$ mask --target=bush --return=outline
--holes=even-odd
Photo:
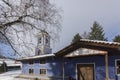
[[[4,61],[3,63],[0,67],[0,73],[8,71],[7,70],[7,65]]]

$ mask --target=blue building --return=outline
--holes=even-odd
[[[22,77],[37,78],[41,80],[72,80],[69,78],[72,78],[74,80],[120,80],[120,43],[103,41],[91,40],[82,39],[79,41],[75,43],[71,44],[59,51],[53,54],[50,47],[50,38],[48,34],[49,33],[43,32],[42,33],[38,35],[38,46],[36,50],[36,54],[35,56],[21,59],[20,60],[22,63]]]

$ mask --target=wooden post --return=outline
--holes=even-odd
[[[110,79],[109,78],[109,74],[108,67],[108,54],[109,53],[105,54],[105,59],[106,71],[106,80]]]
[[[64,57],[62,60],[62,76],[63,80],[65,80],[65,74],[64,71],[65,73],[64,68]]]

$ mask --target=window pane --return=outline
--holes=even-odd
[[[120,61],[117,61],[117,66],[120,66]]]
[[[39,38],[39,43],[41,43],[41,38]]]
[[[41,53],[41,50],[38,50],[38,55],[42,54]]]
[[[30,60],[29,64],[32,65],[33,64],[33,60]]]
[[[41,75],[45,75],[46,73],[46,69],[40,69],[40,73]]]
[[[33,69],[29,69],[29,74],[33,74],[34,72],[34,70]]]
[[[46,37],[46,45],[48,42],[48,37]]]
[[[120,68],[117,69],[117,74],[120,74]]]
[[[117,67],[116,65],[117,69],[117,74],[120,74],[120,61],[117,61]]]
[[[46,59],[41,59],[40,62],[40,64],[46,64]]]

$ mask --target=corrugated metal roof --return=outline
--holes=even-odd
[[[120,46],[120,43],[118,42],[111,42],[107,41],[95,40],[84,39],[80,39],[80,41],[89,42],[97,43],[100,44],[98,43],[103,44],[107,44],[112,45],[116,45]]]
[[[32,57],[22,58],[22,59],[19,59],[21,62],[22,60],[38,59],[38,58],[52,57],[56,55],[61,55],[61,54],[65,54],[68,51],[68,52],[73,51],[74,49],[77,49],[77,48],[75,48],[76,47],[76,45],[79,45],[79,46],[77,46],[78,48],[80,45],[79,43],[84,43],[82,45],[86,45],[86,44],[93,45],[93,46],[102,46],[103,48],[105,46],[109,48],[111,48],[112,46],[116,48],[120,47],[120,43],[117,42],[101,41],[99,40],[80,39],[80,41],[76,43],[73,44],[71,44],[56,53],[56,54],[45,54],[46,55],[32,56]],[[95,45],[92,44],[95,44]],[[73,48],[73,49],[72,49]]]
[[[103,41],[99,40],[95,40],[83,39],[79,39],[81,40],[77,42],[69,45],[57,52],[56,51],[56,56],[60,56],[65,55],[79,48],[91,48],[94,49],[92,48],[97,49],[108,51],[115,50],[120,51],[120,43],[116,42]]]

